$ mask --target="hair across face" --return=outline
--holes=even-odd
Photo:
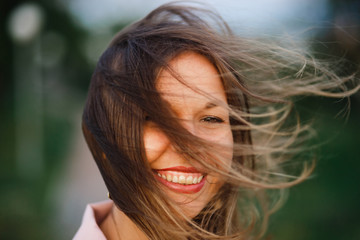
[[[235,36],[221,17],[208,10],[173,3],[163,5],[150,13],[144,18],[120,31],[100,58],[92,77],[83,117],[83,130],[85,138],[116,206],[123,212],[151,239],[239,239],[260,238],[266,229],[268,217],[281,202],[283,190],[304,180],[311,172],[313,165],[309,168],[305,165],[299,173],[292,175],[283,170],[283,166],[293,166],[286,163],[298,152],[302,152],[310,131],[308,126],[302,126],[296,116],[295,121],[288,123],[293,103],[291,98],[301,95],[316,95],[332,97],[345,97],[357,91],[360,86],[347,91],[342,84],[352,78],[340,78],[325,65],[321,64],[294,47],[284,47],[261,41],[249,40]]]
[[[206,57],[193,52],[184,52],[177,56],[169,62],[169,67],[182,79],[182,83],[167,70],[161,71],[156,81],[157,89],[162,97],[169,105],[174,114],[189,133],[211,143],[220,143],[223,147],[217,150],[217,154],[223,156],[223,161],[230,166],[233,152],[233,140],[228,109],[226,96],[222,82],[216,69]],[[174,145],[156,124],[151,121],[153,117],[149,116],[144,127],[144,144],[147,160],[156,177],[164,186],[164,192],[177,203],[181,205],[187,215],[194,218],[208,203],[224,182],[218,174],[208,173],[198,164],[192,164],[172,146]]]
[[[191,224],[196,224],[205,230],[203,238],[208,235],[206,231],[222,233],[237,230],[232,225],[237,223],[234,209],[238,189],[227,181],[230,173],[231,165],[252,166],[252,158],[244,156],[233,156],[233,148],[234,142],[250,146],[251,141],[249,130],[234,130],[233,126],[243,124],[230,114],[230,105],[247,112],[246,96],[232,90],[244,87],[238,77],[231,74],[230,62],[223,48],[222,38],[198,16],[207,12],[190,8],[169,5],[156,10],[140,21],[133,24],[120,32],[100,58],[92,78],[88,98],[83,117],[83,131],[88,144],[115,204],[152,239],[187,238],[201,233]],[[190,220],[195,216],[195,222],[190,223],[183,220]],[[230,34],[225,26],[224,34]],[[179,225],[187,231],[179,230]]]

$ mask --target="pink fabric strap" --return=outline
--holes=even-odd
[[[110,212],[113,206],[113,202],[109,200],[101,202],[91,204],[87,204],[85,212],[83,216],[82,223],[80,227],[76,233],[73,239],[74,240],[106,240],[106,238],[99,226],[101,223]]]

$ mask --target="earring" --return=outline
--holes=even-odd
[[[108,191],[107,196],[108,198],[112,200],[110,193]]]

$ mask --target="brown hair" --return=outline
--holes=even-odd
[[[171,3],[157,8],[141,20],[132,24],[117,34],[99,60],[92,78],[83,117],[83,130],[86,140],[116,206],[122,211],[151,239],[247,239],[250,235],[257,239],[265,231],[268,216],[277,208],[282,199],[283,190],[305,179],[310,173],[313,166],[305,167],[298,176],[291,176],[283,172],[281,165],[290,159],[308,134],[309,126],[301,126],[297,121],[293,129],[286,124],[292,108],[291,96],[313,94],[334,97],[342,97],[350,94],[358,89],[337,91],[338,87],[351,78],[340,78],[325,66],[316,62],[297,50],[235,36],[225,22],[216,14],[208,10]],[[231,114],[230,119],[235,147],[232,168],[229,172],[221,170],[214,165],[221,157],[208,154],[209,144],[187,132],[177,120],[167,103],[163,101],[156,89],[155,83],[160,69],[167,69],[181,81],[175,72],[171,70],[168,64],[171,59],[186,51],[191,51],[203,55],[216,67],[223,82]],[[175,204],[169,201],[160,189],[146,160],[143,139],[143,128],[145,116],[149,116],[169,138],[179,153],[183,154],[190,161],[197,161],[209,171],[214,171],[224,176],[227,182],[195,219],[186,221]]]

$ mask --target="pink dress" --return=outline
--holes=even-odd
[[[114,203],[110,199],[102,202],[90,204],[87,205],[82,221],[81,225],[74,237],[73,240],[106,240],[106,238],[99,226],[101,223],[110,212]]]

